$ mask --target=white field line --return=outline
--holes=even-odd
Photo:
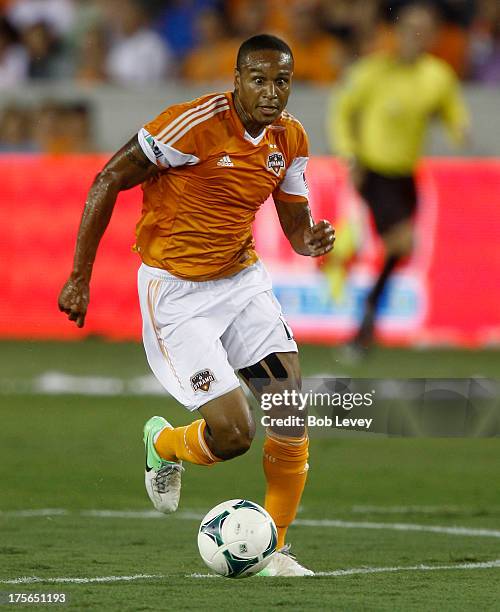
[[[154,510],[135,511],[119,510],[120,511],[112,510],[87,510],[79,512],[79,515],[84,517],[107,518],[121,518],[125,519],[129,518],[148,519],[164,519],[165,515]]]
[[[368,567],[344,569],[327,572],[317,572],[314,577],[340,577],[361,574],[404,572],[459,570],[493,569],[500,568],[500,559],[488,562],[466,563],[451,565],[425,565],[386,567]],[[162,575],[139,574],[130,576],[109,576],[87,577],[57,577],[53,578],[49,577],[22,577],[5,580],[0,580],[0,584],[12,584],[57,583],[64,584],[73,583],[77,584],[123,582],[138,580],[149,580],[166,578]],[[197,573],[185,576],[193,578],[219,578],[219,576],[212,574],[202,574]]]
[[[481,528],[472,528],[460,526],[445,526],[405,523],[350,521],[327,519],[295,519],[294,526],[350,529],[367,529],[415,532],[440,533],[450,535],[477,537],[487,537],[500,538],[500,530]],[[149,519],[156,519],[170,520],[174,519],[189,520],[200,520],[204,514],[193,510],[186,510],[178,512],[170,517],[153,510],[138,511],[130,510],[86,510],[74,513],[78,516],[93,518]],[[33,510],[0,511],[0,518],[5,517],[19,518],[28,517],[67,516],[73,514],[69,511],[62,509],[47,509]]]
[[[500,530],[485,529],[479,528],[471,528],[456,526],[440,526],[405,523],[395,523],[356,521],[350,521],[323,519],[322,520],[306,519],[297,519],[293,525],[309,527],[326,527],[356,529],[382,529],[400,531],[409,531],[439,533],[453,535],[479,537],[489,537],[500,538]]]
[[[462,570],[489,569],[500,568],[500,559],[488,562],[466,563],[451,565],[423,565],[392,567],[381,567],[355,568],[343,570],[336,570],[328,572],[317,572],[314,576],[335,576],[335,577],[359,574],[384,573],[407,571],[429,571],[452,570]]]
[[[170,396],[153,375],[149,373],[130,378],[96,375],[77,375],[58,370],[49,370],[40,373],[34,377],[9,379],[0,377],[0,395],[32,394],[45,395],[74,394],[96,396],[146,396],[153,395]],[[390,379],[381,384],[379,399],[408,399],[407,391],[395,381]],[[338,372],[321,372],[312,374],[308,379],[334,378],[347,376]],[[463,382],[449,379],[446,386],[448,390],[455,390],[460,393],[464,388]],[[485,380],[483,384],[488,385],[488,389],[493,393],[496,388],[494,381]],[[243,390],[247,392],[246,385]]]
[[[327,572],[316,572],[312,578],[317,577],[339,577],[360,574],[372,574],[379,573],[429,571],[460,570],[491,569],[500,568],[500,559],[488,562],[466,563],[451,565],[423,565],[407,566],[385,567],[368,567],[344,569]],[[208,574],[194,573],[186,576],[192,578],[220,578],[215,574]]]
[[[397,505],[391,506],[361,505],[355,505],[350,508],[350,512],[357,514],[435,514],[452,513],[456,514],[465,512],[469,513],[473,512],[473,508],[468,508],[457,506],[445,506],[415,505],[401,506]]]
[[[152,374],[125,379],[117,377],[101,376],[89,376],[73,375],[58,371],[46,371],[33,378],[25,379],[6,379],[0,378],[0,395],[34,394],[39,395],[48,395],[71,394],[98,396],[141,396],[158,395],[165,396],[169,395]]]
[[[114,582],[131,581],[145,579],[154,579],[165,578],[161,575],[137,574],[138,575],[126,576],[119,576],[85,577],[58,577],[54,578],[30,577],[23,577],[7,580],[0,580],[0,584],[22,584],[45,583],[80,583],[84,584],[89,583],[101,583]]]

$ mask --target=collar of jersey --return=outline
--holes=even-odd
[[[266,135],[267,131],[267,125],[258,136],[252,137],[247,131],[241,121],[237,113],[234,105],[233,96],[232,92],[225,92],[229,102],[231,117],[236,130],[237,134],[246,141],[249,142],[255,146],[259,145]]]

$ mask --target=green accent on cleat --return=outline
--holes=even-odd
[[[144,434],[143,439],[145,447],[146,457],[146,471],[153,469],[157,471],[166,465],[176,463],[162,459],[159,455],[154,446],[154,439],[157,433],[166,427],[171,427],[167,420],[159,416],[153,416],[144,424]]]

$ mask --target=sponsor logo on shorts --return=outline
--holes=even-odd
[[[216,380],[214,375],[210,369],[206,369],[196,373],[190,378],[191,386],[195,392],[199,390],[206,392],[208,392],[210,388],[212,382],[215,382]]]
[[[285,168],[285,161],[282,152],[273,152],[268,155],[267,160],[267,168],[273,172],[279,177],[281,170]]]

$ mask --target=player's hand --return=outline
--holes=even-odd
[[[304,244],[308,247],[310,256],[315,257],[324,255],[333,249],[335,240],[335,231],[329,221],[325,220],[321,220],[310,228],[307,228],[304,233]]]
[[[75,322],[78,328],[83,328],[89,301],[89,284],[87,281],[77,280],[70,278],[63,287],[59,295],[58,304],[60,310],[68,315],[68,319]]]

